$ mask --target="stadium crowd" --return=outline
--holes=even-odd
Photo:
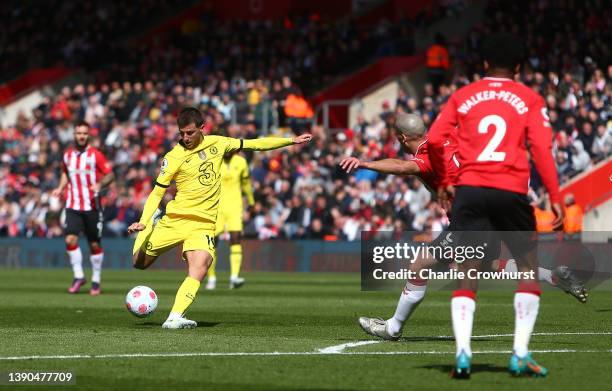
[[[35,2],[25,2],[18,0],[8,0],[0,3],[0,19],[7,22],[0,24],[0,81],[9,80],[29,68],[61,65],[91,69],[109,60],[109,56],[125,37],[142,30],[181,7],[188,5],[195,0],[180,1],[176,0],[118,0],[99,2],[91,1],[69,2],[58,0],[39,0]]]
[[[315,142],[307,148],[249,154],[256,204],[246,211],[245,236],[261,238],[358,239],[361,231],[439,230],[448,223],[446,215],[419,180],[380,175],[365,169],[348,176],[337,166],[341,158],[352,155],[369,160],[391,157],[405,157],[391,129],[395,113],[401,111],[421,114],[426,125],[430,124],[453,91],[480,76],[477,53],[481,40],[496,24],[524,36],[529,56],[520,78],[545,97],[555,134],[554,151],[561,182],[586,169],[612,153],[612,70],[608,35],[610,21],[601,3],[594,0],[585,11],[573,12],[569,4],[551,18],[552,7],[545,2],[526,5],[537,16],[524,21],[499,15],[512,15],[519,11],[500,2],[492,2],[488,12],[492,20],[472,30],[467,40],[450,46],[452,70],[436,91],[431,84],[426,84],[421,99],[401,92],[396,102],[382,102],[380,114],[372,118],[359,117],[355,127],[333,134],[319,126],[312,126]],[[289,96],[302,97],[300,90],[287,74],[298,73],[295,68],[276,68],[276,73],[264,76],[261,70],[269,65],[261,64],[242,73],[226,73],[216,67],[209,69],[212,59],[204,61],[194,57],[177,62],[192,67],[184,75],[206,75],[202,78],[164,76],[166,71],[153,70],[151,80],[76,85],[48,98],[31,113],[21,115],[13,126],[0,129],[0,236],[56,237],[62,234],[60,220],[62,201],[50,196],[59,181],[62,151],[73,141],[72,124],[81,118],[92,124],[95,145],[103,151],[113,166],[117,179],[104,196],[106,236],[124,236],[128,225],[137,220],[157,172],[160,158],[177,140],[176,114],[183,106],[197,106],[206,113],[206,132],[247,138],[276,133],[289,135],[292,116],[285,105]],[[551,29],[553,37],[542,36],[542,25],[572,20],[571,27]],[[530,184],[534,189],[534,202],[540,204],[544,196],[535,170]],[[282,51],[284,39],[274,45],[279,64],[295,53]],[[243,48],[255,43],[230,41],[228,47]],[[239,68],[245,65],[238,59],[234,65]],[[207,47],[203,54],[216,52]],[[172,55],[167,64],[177,61]]]

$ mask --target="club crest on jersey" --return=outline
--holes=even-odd
[[[165,157],[162,161],[160,172],[160,175],[164,175],[165,174],[165,170],[168,166],[168,161]]]
[[[201,160],[206,160],[207,157],[205,152],[204,151],[200,151],[199,153],[198,151],[198,155]]]
[[[218,149],[214,146],[212,146],[209,150],[212,155],[216,155],[218,153]]]

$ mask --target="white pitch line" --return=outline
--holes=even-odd
[[[369,340],[365,341],[361,341],[348,343],[326,347],[327,348],[318,349],[319,353],[330,354],[335,354],[342,353],[345,348],[355,347],[360,346],[380,343],[382,341],[376,340]]]
[[[330,346],[325,348],[318,349],[319,352],[336,354],[341,353],[347,348],[348,348],[379,343],[384,342],[381,340],[368,340],[364,341],[361,341]],[[612,335],[612,332],[573,332],[561,333],[543,332],[541,333],[533,333],[532,336],[546,336],[569,335]],[[513,337],[515,334],[489,334],[487,335],[478,335],[472,336],[472,339],[503,337]],[[430,338],[450,339],[454,339],[454,336],[445,335],[441,335]]]
[[[352,355],[407,355],[450,354],[455,352],[445,351],[401,351],[379,352],[344,352],[345,348],[381,343],[381,340],[368,340],[345,343],[320,349],[314,352],[203,352],[181,353],[138,353],[116,354],[88,355],[43,355],[21,356],[0,356],[0,361],[19,360],[39,360],[54,359],[58,360],[81,359],[138,358],[161,357],[189,357],[212,356],[256,356],[327,355],[333,354]],[[585,350],[559,349],[557,350],[533,350],[534,353],[612,353],[612,349],[600,350]],[[534,333],[531,335],[538,336],[577,335],[612,335],[612,332],[566,332],[562,333],[546,332],[544,333]],[[488,335],[476,335],[471,338],[482,338],[505,337],[513,336],[513,334],[490,334]],[[472,353],[481,354],[501,354],[512,353],[508,350],[498,351],[490,350],[485,351],[475,351]],[[437,336],[431,338],[453,338],[453,336]]]
[[[574,335],[585,335],[583,336],[592,335],[590,336],[597,335],[612,335],[612,332],[562,332],[558,333],[554,332],[541,332],[539,333],[532,333],[532,336],[543,336]],[[515,334],[510,333],[508,334],[500,334],[480,335],[474,336],[471,338],[479,338],[502,337],[511,337]],[[452,336],[441,336],[438,338],[455,338]]]
[[[117,358],[121,359],[140,358],[187,357],[218,356],[222,357],[233,356],[293,356],[346,355],[454,355],[455,351],[402,351],[376,352],[353,352],[325,353],[318,351],[314,352],[208,352],[179,353],[117,354],[93,355],[59,355],[37,356],[16,356],[0,357],[0,361],[46,360],[94,359],[110,359]],[[600,350],[557,349],[559,350],[533,350],[532,353],[612,353],[612,349]],[[483,351],[473,351],[474,354],[510,354],[512,350],[485,350]]]

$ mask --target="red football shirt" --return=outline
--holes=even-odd
[[[407,160],[415,162],[419,168],[419,173],[417,176],[421,178],[428,188],[434,191],[444,182],[444,178],[439,172],[435,171],[431,163],[428,152],[428,141],[426,138],[422,143],[418,145],[417,149],[413,157]],[[456,152],[456,145],[450,138],[443,144],[444,150],[444,159],[447,168],[446,173],[450,179],[450,183],[454,185],[454,180],[458,174],[459,162],[455,154]]]
[[[543,98],[524,85],[505,78],[487,77],[460,89],[453,94],[429,131],[428,138],[430,146],[429,153],[434,170],[442,175],[444,179],[442,185],[450,184],[445,157],[444,144],[451,133],[455,132],[457,139],[457,157],[461,164],[455,184],[482,187],[488,187],[527,194],[530,174],[527,149],[528,143],[533,161],[550,196],[551,202],[559,202],[559,187],[557,174],[552,154],[552,132]]]

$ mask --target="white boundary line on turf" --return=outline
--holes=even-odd
[[[333,354],[352,355],[436,355],[451,354],[455,352],[447,351],[400,351],[378,352],[344,352],[345,348],[381,343],[383,340],[368,340],[362,341],[351,342],[319,349],[314,352],[204,352],[182,353],[139,353],[117,354],[89,355],[43,355],[21,356],[0,356],[0,361],[44,360],[49,359],[63,360],[72,359],[96,359],[129,358],[170,357],[189,357],[212,356],[254,356],[327,355]],[[598,350],[588,350],[558,349],[556,350],[533,350],[534,353],[612,353],[612,349]],[[559,333],[549,332],[543,333],[534,333],[531,335],[538,336],[577,335],[612,335],[612,332],[563,332]],[[485,351],[475,351],[472,353],[481,354],[501,354],[512,353],[508,350],[487,350]],[[488,335],[476,335],[471,338],[481,338],[506,337],[513,336],[513,334],[490,334]],[[433,338],[453,338],[453,336],[434,336]]]
[[[369,340],[365,341],[361,341],[348,343],[326,347],[327,348],[318,349],[318,352],[326,354],[334,354],[341,353],[347,348],[379,343],[382,341],[374,340]]]
[[[149,358],[172,357],[191,357],[214,356],[228,357],[229,356],[300,356],[341,355],[454,355],[455,351],[400,351],[378,352],[353,352],[325,353],[319,351],[315,352],[216,352],[170,353],[151,353],[115,354],[93,355],[64,355],[32,356],[16,356],[0,357],[0,361],[48,360],[92,359],[110,359]],[[559,350],[533,350],[532,353],[612,353],[612,349],[600,350],[557,349]],[[509,350],[486,350],[482,351],[473,351],[474,354],[509,354],[513,352]]]
[[[367,340],[349,343],[340,344],[318,349],[319,352],[324,353],[332,353],[336,354],[341,353],[347,348],[380,343],[385,341],[382,340]],[[612,335],[612,332],[563,332],[559,333],[549,332],[544,332],[540,333],[532,333],[532,336],[546,336],[569,335]],[[509,334],[496,334],[478,335],[472,336],[472,339],[503,337],[512,337],[515,335],[511,333]],[[454,336],[447,336],[439,335],[441,336],[425,337],[423,338],[442,339],[454,339]]]

